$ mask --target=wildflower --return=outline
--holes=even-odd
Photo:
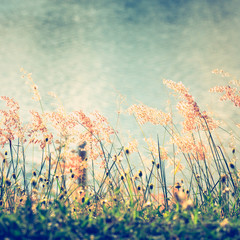
[[[79,192],[80,196],[81,195],[85,192],[84,191],[82,188]]]
[[[223,191],[222,193],[225,194],[230,192],[230,188],[228,187],[226,187]]]
[[[64,194],[62,192],[59,196],[59,200],[62,200],[64,198]]]
[[[235,148],[233,148],[232,151],[233,155],[235,152]]]
[[[185,193],[182,191],[177,191],[179,192],[175,192],[174,195],[175,198],[177,202],[181,203],[180,204],[184,202],[185,200],[186,202],[187,197],[186,193]]]
[[[44,205],[46,204],[47,200],[45,198],[41,200],[40,203]]]
[[[231,169],[235,169],[235,164],[233,162],[229,162],[229,166]]]
[[[224,183],[225,183],[227,179],[227,175],[223,174],[221,176],[221,182]]]
[[[117,162],[121,162],[122,160],[122,156],[119,155],[119,156],[115,154],[113,157],[113,161]]]
[[[85,198],[83,197],[82,196],[81,202],[84,203],[85,202]]]
[[[122,174],[120,178],[122,180],[124,180],[124,176]]]
[[[192,209],[194,205],[193,206],[193,201],[190,199],[185,200],[182,204],[182,209],[184,210],[188,210]]]
[[[150,190],[152,190],[154,186],[152,183],[149,185]]]
[[[33,177],[34,176],[38,175],[37,174],[35,170],[32,172]]]
[[[6,178],[5,181],[6,186],[9,187],[11,186],[11,180],[8,178]]]
[[[107,199],[103,199],[105,200],[102,200],[102,203],[103,205],[107,203],[108,202]]]
[[[198,174],[196,174],[196,179],[199,180],[200,179],[200,175]]]
[[[138,174],[140,178],[144,175],[143,174],[141,170],[139,170]]]
[[[71,175],[72,180],[75,176],[75,174],[73,172]]]
[[[37,181],[35,177],[34,176],[31,180],[31,185],[34,187],[36,187],[37,183]]]
[[[161,168],[160,167],[160,164],[158,162],[156,165],[157,169]]]
[[[220,223],[220,227],[222,227],[222,228],[227,226],[229,223],[228,219],[226,218],[221,222]]]
[[[141,190],[141,186],[139,184],[137,187],[138,192],[139,191]]]
[[[128,156],[130,153],[130,152],[128,148],[125,148],[125,152]]]
[[[149,201],[147,201],[144,205],[144,207],[149,207],[153,204]]]
[[[16,174],[14,173],[12,173],[12,178],[15,179],[16,179]]]
[[[136,180],[140,177],[137,175],[136,175],[134,176],[134,180]]]
[[[43,176],[41,174],[38,179],[39,182],[43,182]]]
[[[178,182],[177,182],[174,187],[179,190],[181,187],[180,183]]]
[[[73,171],[72,168],[69,169],[70,173],[74,172]]]
[[[81,149],[84,149],[87,144],[87,142],[85,140],[83,143],[79,145],[80,150]]]
[[[9,155],[8,154],[7,150],[6,152],[5,150],[5,156]]]

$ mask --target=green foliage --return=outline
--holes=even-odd
[[[31,208],[31,202],[29,199],[23,207],[13,214],[6,214],[2,212],[0,215],[0,237],[12,239],[177,239],[238,239],[240,224],[240,219],[236,217],[223,224],[223,220],[220,216],[216,217],[211,211],[205,212],[200,212],[195,208],[191,210],[183,210],[177,206],[170,211],[165,212],[163,216],[159,216],[156,209],[148,209],[142,210],[137,213],[138,217],[132,215],[137,214],[130,210],[121,211],[121,215],[116,213],[116,209],[105,209],[101,214],[92,218],[90,215],[84,215],[78,214],[74,217],[69,209],[59,202],[55,201],[51,209],[43,209],[39,207],[34,211]]]

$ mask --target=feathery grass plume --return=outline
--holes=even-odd
[[[224,93],[220,98],[221,101],[224,101],[228,100],[232,102],[236,107],[240,107],[240,92],[238,88],[240,85],[238,80],[234,79],[230,81],[229,80],[228,85],[224,86],[216,86],[210,89],[209,92],[214,93]],[[226,73],[222,70],[220,70],[216,69],[216,70],[212,72],[216,74],[220,74],[224,77],[233,77],[228,73]],[[232,87],[231,84],[235,85],[237,87]]]
[[[167,87],[171,89],[176,93],[177,93],[179,98],[183,101],[179,101],[177,105],[177,108],[180,114],[184,117],[183,126],[183,131],[186,132],[200,129],[201,130],[212,130],[217,128],[219,123],[215,121],[209,116],[208,115],[206,111],[201,112],[199,107],[198,105],[194,100],[193,96],[189,94],[188,89],[180,82],[177,83],[171,80],[168,80],[164,79],[163,82]]]
[[[128,154],[130,154],[134,152],[138,152],[138,141],[135,139],[134,139],[129,142],[128,143],[125,149],[125,153]]]
[[[148,122],[152,123],[154,125],[167,125],[171,120],[171,116],[169,113],[165,113],[160,110],[158,110],[154,108],[149,107],[143,104],[133,104],[132,106],[128,108],[128,112],[131,116],[133,113],[136,117],[136,118],[141,125],[143,125]]]
[[[17,138],[21,139],[24,143],[25,140],[24,131],[21,120],[20,121],[19,110],[20,108],[18,103],[12,98],[11,98],[4,96],[0,96],[0,100],[5,101],[7,109],[5,110],[0,109],[0,120],[1,118],[0,125],[0,144],[2,148],[6,145],[5,144],[16,139]]]
[[[40,144],[40,147],[43,149],[46,145],[47,144],[51,144],[51,142],[53,138],[53,134],[51,133],[49,133],[47,126],[46,114],[43,113],[41,114],[36,111],[31,110],[30,112],[32,117],[31,120],[31,121],[28,126],[28,131],[29,143]],[[47,142],[46,140],[47,138]]]
[[[191,153],[191,159],[194,159],[203,160],[207,157],[208,153],[208,151],[205,145],[202,141],[198,141],[196,144],[196,141],[193,136],[190,132],[188,132],[181,135],[177,134],[173,134],[173,136],[171,139],[171,143],[175,143],[178,148],[176,153],[175,154],[183,153],[186,154]]]
[[[167,148],[165,148],[161,146],[160,145],[160,149],[158,147],[158,145],[156,141],[155,141],[151,138],[144,138],[144,140],[148,145],[149,151],[150,149],[151,155],[152,153],[154,157],[156,160],[159,156],[159,149],[161,154],[161,160],[168,160],[168,153],[166,149]]]

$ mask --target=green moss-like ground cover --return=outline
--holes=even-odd
[[[33,212],[31,206],[31,202],[27,201],[25,206],[21,208],[14,214],[6,214],[2,212],[0,218],[0,238],[3,239],[106,239],[197,239],[240,239],[240,223],[239,219],[235,217],[225,220],[219,215],[211,211],[204,213],[199,212],[195,209],[184,211],[176,209],[161,214],[157,209],[148,208],[139,212],[135,212],[130,209],[120,212],[120,208],[115,210],[111,209],[107,211],[106,207],[101,214],[97,215],[90,212],[89,214],[77,214],[73,215],[70,211],[59,202],[55,202],[51,210],[45,210],[39,207]]]

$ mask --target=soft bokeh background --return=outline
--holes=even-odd
[[[163,78],[183,82],[190,90],[203,109],[211,109],[224,118],[237,119],[237,110],[217,101],[218,96],[208,93],[209,88],[224,82],[221,78],[212,75],[211,71],[216,68],[224,69],[239,78],[240,54],[239,44],[240,34],[240,2],[236,0],[198,0],[194,1],[186,0],[53,0],[41,0],[37,1],[27,0],[2,0],[0,8],[0,95],[6,95],[14,98],[20,103],[23,113],[32,108],[38,108],[37,104],[31,101],[31,93],[21,77],[19,70],[22,67],[33,74],[33,78],[38,85],[43,98],[44,111],[51,110],[53,101],[46,93],[50,91],[55,92],[62,101],[67,111],[82,109],[89,112],[96,109],[108,117],[114,126],[117,108],[116,101],[119,94],[126,97],[126,107],[138,101],[150,106],[165,110],[168,93],[162,83]],[[133,122],[124,119],[122,125],[123,129],[133,129]]]

